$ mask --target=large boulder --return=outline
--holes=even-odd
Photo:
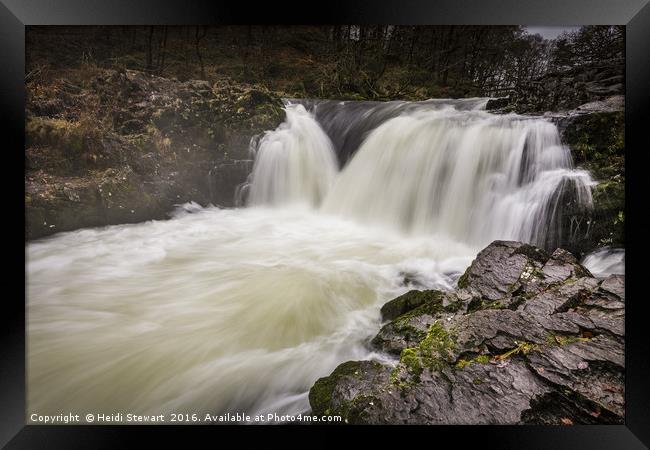
[[[374,361],[345,362],[329,376],[318,380],[309,393],[314,414],[341,415],[346,423],[385,424],[521,424],[624,423],[624,277],[615,275],[604,280],[597,280],[569,253],[561,249],[549,254],[530,245],[514,242],[496,241],[480,252],[459,281],[459,287],[455,292],[435,294],[425,292],[416,300],[394,300],[386,310],[404,312],[386,324],[372,343],[376,348],[400,356],[395,365]],[[407,299],[418,297],[411,291]]]

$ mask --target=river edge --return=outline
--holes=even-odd
[[[531,245],[509,241],[495,241],[480,252],[458,281],[458,288],[451,292],[413,290],[387,303],[380,309],[386,323],[370,343],[371,347],[400,359],[393,365],[373,360],[344,362],[330,376],[319,379],[310,390],[309,398],[313,414],[341,416],[346,424],[624,424],[624,337],[625,283],[622,274],[597,279],[567,251],[558,249],[551,254]]]

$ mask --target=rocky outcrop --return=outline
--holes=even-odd
[[[28,85],[26,136],[26,239],[32,239],[76,228],[165,218],[176,204],[194,201],[202,205],[232,206],[236,187],[246,179],[250,165],[246,162],[251,138],[278,125],[284,118],[281,100],[260,87],[236,84],[226,79],[212,84],[203,80],[178,81],[129,70],[99,70],[82,80],[56,80]]]
[[[541,78],[519,85],[510,96],[510,101],[508,107],[519,113],[571,110],[588,103],[599,101],[613,96],[624,95],[624,59],[600,61],[583,64],[567,70],[547,73]]]
[[[501,97],[497,98],[493,98],[489,100],[486,104],[486,110],[491,111],[497,111],[501,110],[505,111],[509,106],[511,101],[510,97]]]
[[[381,424],[591,424],[624,423],[624,280],[623,276],[611,276],[604,280],[596,279],[569,253],[561,249],[549,254],[538,248],[517,242],[495,241],[480,253],[460,279],[455,292],[413,291],[387,304],[381,311],[388,321],[371,344],[375,349],[400,357],[393,365],[374,361],[353,361],[342,364],[329,376],[318,380],[308,394],[314,414],[341,415],[346,423]]]

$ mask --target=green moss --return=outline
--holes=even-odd
[[[600,245],[624,245],[625,221],[624,213],[625,201],[625,178],[621,175],[600,183],[593,188],[592,194],[594,207],[593,211],[592,226],[592,231],[593,239]]]
[[[550,346],[564,346],[580,342],[588,342],[593,339],[579,336],[571,335],[564,335],[549,333],[546,338],[546,344]]]
[[[350,376],[359,377],[359,361],[348,361],[338,366],[329,376],[318,379],[309,391],[309,400],[313,413],[319,415],[324,415],[326,410],[332,410],[332,395],[335,387],[339,379],[346,376]]]
[[[419,344],[419,352],[423,360],[424,365],[433,370],[440,370],[448,365],[448,361],[452,358],[452,353],[456,346],[455,338],[450,334],[437,321],[430,326],[426,338]]]
[[[455,366],[456,369],[462,369],[470,365],[471,365],[472,361],[471,360],[459,359]]]
[[[412,290],[384,304],[381,309],[382,318],[391,320],[401,316],[411,311],[424,305],[428,307],[417,310],[423,312],[425,310],[435,312],[442,310],[442,300],[445,294],[437,290],[428,290],[422,291],[416,290]]]
[[[484,364],[488,364],[490,359],[488,355],[479,355],[473,360],[476,361],[477,363]]]
[[[488,301],[482,298],[477,297],[472,300],[468,306],[468,313],[469,313],[481,310],[492,309],[504,309],[505,306],[500,300]]]
[[[409,326],[410,322],[410,319],[424,315],[429,315],[434,317],[439,314],[444,312],[453,313],[458,311],[462,306],[462,302],[457,299],[446,306],[443,306],[442,302],[445,296],[446,295],[450,298],[455,298],[452,294],[445,294],[439,291],[411,291],[414,292],[426,292],[429,297],[429,300],[417,307],[397,317],[393,322],[401,328]],[[416,330],[423,335],[419,340],[420,340],[427,336],[421,331]]]
[[[407,348],[402,351],[400,357],[400,363],[404,365],[408,371],[414,378],[418,380],[423,370],[422,361],[418,354],[417,349],[413,348]]]
[[[350,400],[342,402],[339,407],[330,411],[330,415],[340,415],[344,423],[349,424],[355,424],[364,423],[363,417],[366,410],[370,407],[374,407],[381,408],[381,401],[376,397],[372,395],[365,395],[361,394],[356,396]]]
[[[469,282],[470,274],[469,276],[471,266],[466,269],[466,270],[463,275],[459,278],[457,284],[459,288],[466,288],[469,286]]]
[[[483,383],[481,379],[477,378],[476,377],[473,381],[473,384],[477,385],[481,385]]]
[[[385,325],[377,335],[371,341],[372,345],[382,348],[385,341],[382,336],[396,334],[404,338],[408,342],[419,342],[426,337],[426,332],[417,328],[410,323],[409,318],[401,318]]]
[[[573,119],[563,134],[563,138],[570,147],[575,161],[590,171],[594,178],[601,182],[592,189],[593,203],[593,210],[590,222],[590,247],[607,245],[618,246],[625,246],[624,214],[625,204],[625,140],[624,111],[602,112],[583,115]]]
[[[545,279],[546,277],[546,276],[543,271],[539,268],[535,267],[533,270],[532,274],[533,276],[541,279]]]
[[[535,261],[539,262],[543,264],[547,262],[550,257],[547,252],[539,248],[529,244],[523,244],[514,251],[513,254],[522,254]]]
[[[604,174],[600,172],[601,165],[608,156],[623,156],[625,142],[624,133],[624,111],[615,112],[600,112],[579,116],[573,119],[564,132],[564,139],[572,150],[574,158],[577,163],[587,163],[599,178]]]
[[[438,371],[450,366],[453,360],[453,351],[456,346],[455,336],[447,332],[437,321],[430,326],[426,334],[417,347],[405,348],[400,355],[400,362],[390,375],[390,380],[392,384],[402,387],[407,387],[420,380],[420,376],[425,368]],[[408,378],[400,377],[403,368],[409,376]]]
[[[461,370],[469,366],[474,363],[484,364],[488,364],[490,359],[489,355],[485,355],[481,354],[483,355],[479,355],[472,359],[466,359],[462,358],[458,360],[454,367],[457,369]]]
[[[537,344],[526,342],[522,342],[512,349],[502,354],[495,357],[495,360],[504,360],[512,356],[519,354],[527,354],[540,348]]]
[[[389,376],[389,381],[393,384],[398,384],[399,380],[399,374],[400,370],[399,366],[392,370],[390,375]]]

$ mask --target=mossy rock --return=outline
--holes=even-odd
[[[383,327],[376,336],[372,339],[370,343],[373,347],[391,354],[399,355],[403,349],[416,344],[426,337],[426,329],[412,324],[408,317],[401,317],[396,320],[390,322]]]
[[[426,303],[433,303],[440,305],[445,294],[441,291],[435,290],[428,290],[422,291],[416,290],[412,290],[384,304],[381,309],[382,320],[393,320],[402,315]]]
[[[405,348],[400,352],[400,362],[392,372],[390,379],[391,383],[400,387],[407,387],[420,382],[420,378],[424,370],[441,371],[451,366],[454,361],[454,355],[456,347],[457,338],[455,334],[447,330],[437,321],[429,327],[424,337],[417,346]]]
[[[614,112],[599,112],[581,115],[572,119],[564,131],[563,136],[565,141],[569,146],[582,145],[587,146],[596,152],[611,154],[624,154],[624,111],[616,111]],[[577,159],[582,155],[576,155]],[[589,157],[594,155],[584,155]]]
[[[459,278],[457,282],[457,286],[462,289],[467,288],[469,285],[470,279],[470,272],[471,266],[469,266],[465,271]]]
[[[346,423],[355,423],[364,409],[372,403],[374,398],[370,394],[347,396],[342,391],[335,395],[335,390],[338,386],[349,385],[353,386],[357,383],[363,383],[364,379],[375,372],[379,375],[385,371],[385,367],[376,361],[350,361],[340,364],[328,377],[319,378],[309,391],[309,401],[314,415],[340,415]]]
[[[564,140],[570,147],[574,161],[585,166],[593,174],[596,179],[603,180],[619,175],[624,175],[625,138],[624,111],[615,112],[601,112],[582,115],[572,119],[563,133]]]
[[[309,400],[313,413],[319,415],[324,415],[331,405],[333,391],[337,383],[341,377],[353,375],[355,371],[358,371],[359,365],[359,361],[348,361],[338,366],[329,376],[320,378],[313,385],[309,392]]]
[[[535,246],[528,244],[523,244],[516,249],[512,254],[522,254],[533,260],[538,262],[542,264],[546,263],[551,256],[544,250]]]
[[[615,178],[599,184],[595,186],[592,193],[594,206],[591,231],[592,239],[597,246],[609,245],[618,246],[624,246],[625,242],[625,183],[623,177]]]
[[[469,313],[481,310],[492,309],[503,309],[507,307],[500,300],[489,301],[479,297],[475,297],[468,305],[468,313]]]

